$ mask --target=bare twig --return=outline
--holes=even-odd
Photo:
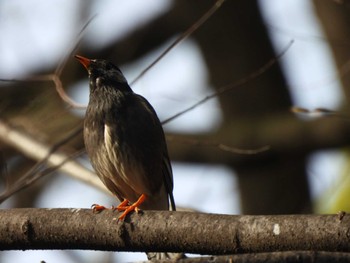
[[[55,71],[55,75],[60,76],[61,76],[63,70],[67,62],[73,55],[76,51],[77,50],[82,38],[83,38],[84,34],[84,33],[87,28],[91,23],[97,16],[95,13],[87,22],[86,22],[78,34],[78,36],[76,40],[74,41],[73,46],[70,50],[71,50],[61,61],[58,65]]]
[[[85,109],[86,107],[85,105],[81,104],[78,103],[71,99],[65,91],[63,87],[62,82],[60,78],[60,76],[55,73],[54,74],[50,74],[40,75],[30,76],[24,79],[0,79],[0,81],[11,82],[18,82],[39,81],[52,81],[54,84],[57,92],[63,101],[67,103],[69,105],[74,108],[81,109]]]
[[[216,0],[215,4],[197,21],[189,28],[178,37],[161,55],[141,72],[130,84],[131,85],[135,84],[138,80],[142,77],[169,52],[180,43],[191,35],[210,18],[221,6],[225,0]]]
[[[86,105],[82,104],[76,102],[68,96],[64,89],[59,75],[53,74],[52,77],[52,81],[54,82],[56,90],[60,97],[69,105],[74,108],[79,109],[85,109],[86,107]]]
[[[229,84],[220,88],[214,93],[210,95],[207,96],[191,106],[184,110],[162,121],[163,125],[188,112],[192,110],[202,104],[211,99],[221,95],[233,89],[244,85],[250,81],[257,78],[263,74],[273,66],[289,49],[293,43],[293,41],[290,41],[286,47],[282,50],[282,52],[275,57],[270,60],[265,64],[257,70],[248,75],[248,76],[237,81]]]
[[[28,187],[46,175],[48,175],[58,170],[63,165],[67,162],[82,154],[82,151],[81,151],[69,156],[58,165],[40,169],[38,168],[46,163],[43,161],[39,162],[26,173],[18,180],[13,184],[11,185],[7,184],[5,189],[3,193],[0,194],[0,204],[13,195],[22,190]],[[38,165],[40,166],[36,169],[34,169]],[[48,159],[51,155],[48,155],[47,158]]]
[[[226,144],[216,142],[212,140],[201,140],[192,138],[188,138],[180,137],[172,135],[166,135],[167,141],[169,141],[174,142],[174,141],[178,142],[195,146],[211,147],[215,147],[221,150],[232,153],[237,154],[242,154],[249,155],[261,153],[269,150],[270,146],[267,145],[259,148],[253,149],[242,149],[230,146]]]
[[[57,149],[62,145],[66,143],[70,136],[63,140],[55,146],[51,147],[37,140],[33,137],[20,130],[16,129],[2,120],[0,120],[0,140],[18,150],[30,158],[38,161],[39,163],[33,167],[23,179],[20,179],[26,184],[30,184],[32,179],[28,180],[29,177],[34,177],[35,181],[37,176],[41,176],[51,172],[56,169],[57,169],[78,179],[84,182],[104,190],[106,189],[96,175],[76,161],[71,159],[73,157],[61,152],[57,152]],[[46,162],[51,168],[47,170],[39,171]],[[78,129],[74,131],[72,135],[82,131]],[[35,173],[39,172],[39,174]]]
[[[54,74],[48,74],[42,75],[30,76],[25,79],[7,79],[1,78],[0,81],[5,82],[17,82],[40,81],[52,81],[54,84],[57,92],[63,101],[69,105],[74,108],[81,109],[85,109],[87,106],[76,102],[68,96],[63,87],[62,82],[60,78],[63,70],[68,60],[72,55],[72,54],[77,48],[79,44],[84,32],[88,26],[93,20],[97,16],[95,15],[88,20],[80,31],[78,35],[78,39],[76,40],[74,45],[70,52],[63,58],[56,68]]]
[[[74,108],[79,109],[85,109],[86,105],[78,103],[71,99],[65,91],[64,89],[60,78],[63,70],[68,60],[77,49],[80,42],[83,36],[84,32],[91,22],[95,19],[96,15],[95,15],[88,20],[80,31],[78,35],[78,37],[70,52],[66,55],[58,65],[56,69],[54,74],[51,75],[51,80],[54,82],[56,90],[61,98],[69,105]]]

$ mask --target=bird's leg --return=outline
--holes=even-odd
[[[127,210],[125,209],[129,206],[128,203],[129,205],[129,200],[125,199],[115,208],[115,210],[122,211]]]
[[[128,203],[122,204],[127,200],[125,200],[117,207],[118,211],[124,211],[122,215],[119,218],[119,220],[124,220],[124,219],[130,212],[135,211],[138,213],[139,209],[138,207],[145,201],[146,197],[145,193],[144,195],[143,193],[136,202],[130,205],[125,205]]]

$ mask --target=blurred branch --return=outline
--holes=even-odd
[[[231,146],[218,142],[211,140],[207,141],[202,139],[193,138],[190,136],[186,137],[188,136],[179,135],[181,136],[166,134],[166,138],[168,142],[172,142],[189,145],[193,147],[201,147],[201,149],[206,148],[206,149],[211,148],[220,149],[220,150],[235,154],[248,155],[252,155],[261,153],[269,150],[271,146],[267,145],[253,149],[242,149]]]
[[[191,162],[230,164],[234,162],[237,166],[252,158],[263,159],[268,155],[274,152],[283,153],[298,154],[326,148],[332,148],[345,146],[350,144],[350,123],[346,121],[342,118],[332,117],[317,119],[312,121],[303,121],[289,114],[284,116],[272,116],[267,120],[258,121],[254,120],[237,121],[227,125],[224,131],[220,130],[213,134],[197,134],[196,136],[186,135],[167,135],[170,153],[173,160],[181,161],[185,160]],[[101,182],[92,171],[88,170],[76,161],[72,160],[67,160],[71,157],[62,152],[49,154],[53,147],[40,142],[40,141],[24,132],[13,127],[5,122],[0,120],[0,140],[21,152],[25,155],[34,160],[41,161],[49,155],[48,160],[48,164],[52,166],[59,166],[59,170],[71,176],[89,184],[105,190],[105,188]],[[266,145],[268,145],[270,150],[266,152],[260,153],[267,150]],[[242,154],[250,154],[250,156],[243,155]]]
[[[228,123],[223,130],[219,130],[214,133],[190,135],[178,134],[167,135],[168,144],[171,158],[175,161],[181,161],[185,160],[191,162],[229,164],[242,165],[253,158],[262,160],[270,154],[274,153],[294,155],[299,155],[303,153],[308,153],[317,150],[349,146],[350,144],[350,122],[344,120],[344,117],[331,116],[324,118],[318,118],[306,121],[298,118],[290,114],[280,115],[276,114],[262,119],[247,119],[241,120],[237,119],[234,123]],[[248,155],[236,154],[232,151],[227,152],[219,149],[217,145],[208,143],[218,141],[220,144],[241,149],[258,149],[268,145],[270,150],[259,154]]]
[[[65,153],[61,151],[55,151],[57,147],[53,147],[45,144],[21,130],[17,129],[4,121],[0,119],[0,140],[21,152],[28,157],[39,162],[47,159],[47,164],[52,167],[56,168],[61,171],[90,185],[92,185],[104,190],[106,190],[102,183],[94,173],[83,166],[78,162],[74,160],[70,156]]]
[[[290,215],[268,216],[236,216],[183,212],[157,211],[143,211],[138,214],[134,213],[123,222],[114,221],[118,214],[110,210],[97,214],[88,209],[41,209],[28,208],[18,209],[0,210],[0,246],[2,250],[51,249],[85,249],[109,251],[131,251],[178,252],[220,255],[221,254],[252,253],[295,250],[316,251],[349,252],[348,231],[350,224],[350,216],[328,215]]]
[[[61,70],[61,65],[59,65],[59,66],[56,70],[54,74],[36,75],[27,77],[26,79],[0,79],[0,82],[12,82],[16,83],[17,82],[21,83],[35,81],[51,81],[54,83],[55,87],[56,90],[61,99],[65,102],[70,106],[74,108],[81,109],[85,109],[86,107],[85,105],[77,103],[72,99],[69,96],[64,89],[60,77]],[[56,73],[57,70],[58,73]]]

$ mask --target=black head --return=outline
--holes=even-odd
[[[112,86],[120,84],[126,84],[127,86],[127,81],[122,73],[119,68],[112,63],[106,60],[98,59],[90,59],[77,55],[74,57],[77,58],[82,65],[86,68],[89,74],[90,82],[93,83],[98,83],[102,85],[112,85]]]

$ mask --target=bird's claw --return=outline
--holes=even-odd
[[[107,209],[107,208],[101,205],[95,204],[94,203],[91,207],[93,213],[99,213],[104,210]]]
[[[136,202],[128,206],[129,202],[128,200],[124,200],[117,208],[118,211],[124,211],[122,215],[118,218],[118,222],[120,219],[120,221],[124,220],[124,219],[130,212],[135,211],[137,214],[140,211],[139,206],[145,201],[146,197],[143,193]]]
[[[126,199],[121,202],[117,207],[112,206],[111,209],[113,211],[117,210],[119,211],[123,211],[122,215],[120,217],[119,215],[118,221],[123,221],[128,214],[133,211],[135,211],[137,214],[140,211],[139,206],[145,201],[146,197],[143,193],[136,202],[132,204],[130,204],[129,200]],[[91,206],[93,213],[99,213],[104,210],[109,209],[104,206],[98,205],[99,204],[94,204]]]

